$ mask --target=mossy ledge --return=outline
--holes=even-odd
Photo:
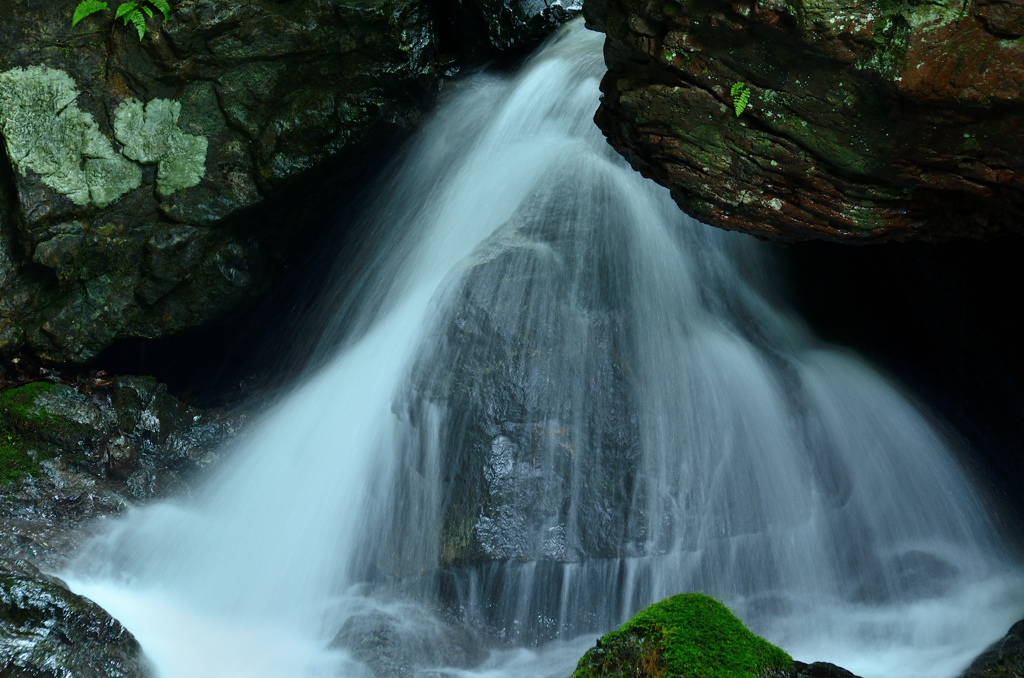
[[[794,667],[793,659],[784,651],[752,633],[726,606],[712,597],[699,593],[689,593],[672,596],[641,611],[620,628],[605,635],[582,657],[572,678],[717,678],[763,678],[792,674]]]
[[[39,462],[54,455],[54,451],[49,446],[27,441],[21,434],[26,428],[52,426],[58,426],[66,423],[48,412],[36,402],[38,398],[49,393],[58,386],[48,382],[33,382],[20,387],[0,392],[0,484],[17,480],[24,475],[37,473]]]

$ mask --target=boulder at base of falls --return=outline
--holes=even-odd
[[[857,0],[843,3],[775,0],[601,0],[585,4],[588,26],[606,31],[604,95],[596,120],[610,141],[640,172],[667,187],[683,210],[705,223],[778,241],[818,239],[857,243],[915,239],[979,238],[1002,232],[1024,230],[1024,4],[1019,0],[918,3]]]
[[[100,378],[73,384],[38,381],[0,391],[0,557],[25,558],[57,568],[89,534],[83,528],[94,519],[119,513],[134,504],[156,497],[188,493],[194,474],[217,461],[216,445],[236,432],[240,416],[191,408],[169,394],[165,386],[150,378],[134,377]]]
[[[699,592],[672,596],[639,612],[621,627],[597,640],[597,644],[582,657],[572,678],[857,678],[853,674],[839,667],[825,663],[806,664],[794,661],[786,652],[750,632],[728,608],[715,599]]]
[[[0,676],[31,676],[35,678],[148,678],[152,676],[139,644],[130,632],[95,603],[70,591],[62,580],[42,574],[36,567],[24,560],[0,559]]]
[[[1012,626],[1006,635],[978,656],[963,675],[962,678],[1017,678],[1024,675],[1024,619]]]
[[[345,650],[352,659],[366,666],[375,678],[404,678],[425,673],[440,666],[462,668],[470,668],[479,664],[487,657],[487,650],[481,637],[467,626],[446,624],[416,605],[396,605],[390,609],[370,610],[348,617],[329,646]]]

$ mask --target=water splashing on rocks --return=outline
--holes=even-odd
[[[512,77],[476,76],[429,123],[367,219],[383,243],[355,294],[326,301],[344,318],[348,339],[259,422],[194,503],[153,505],[118,523],[79,560],[69,577],[76,590],[99,601],[133,631],[165,678],[340,676],[567,676],[595,635],[617,626],[642,606],[676,592],[700,590],[725,600],[753,629],[802,659],[835,661],[864,676],[952,676],[1024,612],[1021,582],[947,442],[906,394],[860,358],[817,342],[773,292],[771,255],[749,238],[707,228],[681,214],[665,191],[639,177],[607,146],[592,122],[602,71],[600,37],[572,23]]]

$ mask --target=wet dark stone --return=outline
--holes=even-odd
[[[527,207],[477,249],[457,287],[448,292],[438,319],[440,340],[419,358],[413,372],[413,386],[401,405],[415,422],[429,421],[434,407],[441,407],[440,437],[442,498],[441,539],[437,562],[443,567],[510,560],[566,563],[639,554],[643,551],[642,510],[630,506],[643,506],[639,468],[639,431],[627,375],[629,348],[622,345],[624,317],[620,291],[599,284],[618,277],[611,236],[598,227],[578,239],[547,217],[555,205],[547,202]],[[408,488],[396,490],[396,502],[414,512],[417,505]],[[397,513],[396,520],[406,523],[421,517]],[[385,562],[409,562],[409,554],[402,558],[386,558]],[[421,462],[411,458],[402,465],[413,469]],[[390,544],[392,552],[402,553],[403,544]],[[536,291],[543,303],[530,305]]]
[[[1014,624],[1003,638],[992,645],[976,658],[962,676],[962,678],[1018,678],[1024,675],[1024,619]]]
[[[33,564],[23,560],[0,558],[0,675],[22,678],[153,678],[138,642],[131,633],[95,603],[70,591],[60,579],[42,574]]]
[[[526,50],[535,46],[556,28],[576,16],[581,10],[582,3],[559,0],[451,0],[451,29],[457,36],[463,53],[468,60],[479,62],[504,54],[522,55]]]
[[[434,618],[418,607],[404,606],[400,609],[387,611],[375,610],[355,615],[346,620],[330,646],[347,650],[352,658],[367,665],[376,678],[407,678],[424,669],[440,667],[469,668],[480,663],[486,656],[485,646],[477,635],[467,627],[448,625]]]
[[[825,662],[816,662],[811,664],[807,664],[800,662],[794,662],[795,674],[796,678],[859,678],[849,671],[833,664]]]
[[[128,507],[158,497],[188,495],[199,473],[219,460],[217,449],[221,442],[234,435],[243,417],[216,410],[199,410],[186,405],[169,394],[165,386],[149,378],[119,377],[74,384],[39,381],[0,392],[0,538],[0,557],[26,558],[52,567],[58,567],[88,537],[100,519],[123,512]]]

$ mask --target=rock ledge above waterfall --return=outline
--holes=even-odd
[[[705,223],[778,241],[818,239],[859,243],[915,239],[979,238],[1024,227],[1024,3],[986,0],[926,3],[861,0],[839,3],[798,0],[682,0],[676,1],[596,0],[585,6],[589,26],[606,31],[604,95],[596,120],[611,142],[640,172],[669,188],[682,209]],[[733,88],[747,91],[749,98],[738,114]]]

